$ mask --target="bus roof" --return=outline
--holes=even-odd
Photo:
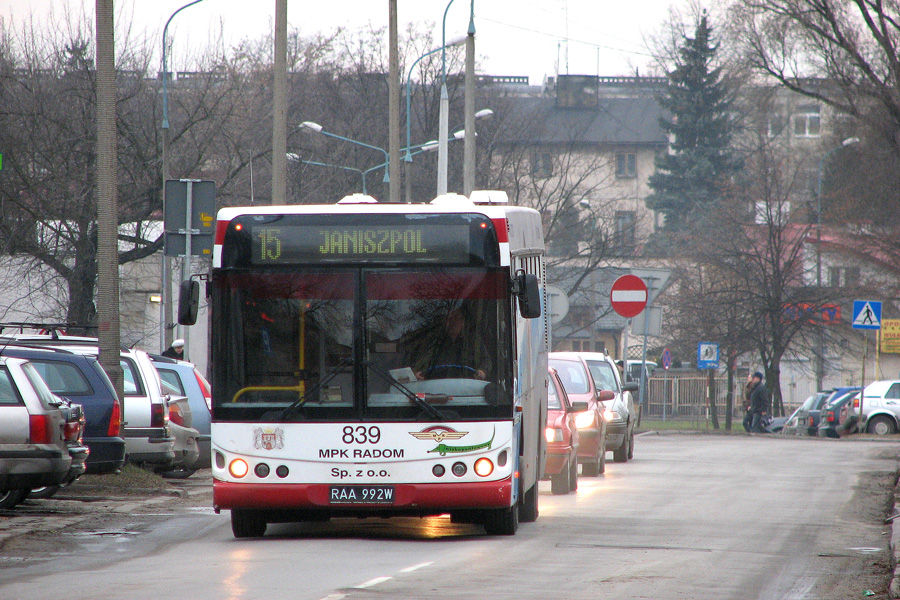
[[[213,267],[221,266],[221,247],[228,224],[235,218],[245,215],[289,215],[306,214],[310,215],[385,214],[483,214],[494,223],[501,249],[501,264],[509,264],[509,254],[542,254],[545,248],[540,216],[536,210],[527,207],[511,206],[497,201],[497,194],[506,194],[494,191],[493,195],[484,195],[490,198],[489,202],[475,203],[465,196],[456,194],[445,194],[428,203],[398,204],[376,203],[361,199],[353,202],[349,196],[343,203],[310,205],[273,205],[226,207],[218,210],[213,261]]]

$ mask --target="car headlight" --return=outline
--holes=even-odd
[[[612,421],[621,420],[621,416],[616,410],[606,409],[603,415],[606,421]]]
[[[586,429],[594,427],[596,425],[595,412],[593,411],[585,411],[577,414],[575,418],[575,424],[578,429]]]
[[[563,433],[561,429],[557,428],[547,427],[545,430],[545,438],[547,442],[559,442],[563,441]]]

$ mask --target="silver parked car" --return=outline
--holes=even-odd
[[[72,469],[73,461],[66,438],[66,415],[61,409],[63,402],[51,393],[33,366],[27,360],[0,356],[0,508],[10,508],[23,500],[33,488],[58,485],[74,475],[78,468]],[[83,472],[85,454],[81,458],[81,471]]]
[[[165,386],[170,386],[173,394],[187,397],[190,405],[191,415],[191,426],[199,432],[198,442],[200,456],[194,468],[207,468],[211,466],[210,434],[211,430],[211,394],[210,385],[200,372],[189,362],[155,355],[151,355],[154,364]]]
[[[610,390],[616,395],[613,399],[604,402],[604,416],[607,422],[607,449],[613,451],[615,462],[626,462],[634,456],[634,430],[637,420],[637,415],[632,394],[637,388],[639,384],[635,382],[623,383],[614,361],[606,353],[592,352],[579,352],[580,355],[587,365],[598,390]]]

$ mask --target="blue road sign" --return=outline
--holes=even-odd
[[[698,345],[697,369],[719,369],[719,347],[718,343],[708,342],[700,342]]]
[[[860,329],[881,329],[882,304],[880,301],[860,300],[854,300],[852,327]]]

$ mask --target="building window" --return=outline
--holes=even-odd
[[[828,268],[828,283],[829,287],[853,287],[858,284],[860,272],[858,267],[847,267],[833,266]]]
[[[553,166],[551,154],[547,152],[536,151],[533,155],[532,160],[532,173],[534,177],[541,178],[547,178],[551,176],[553,172]]]
[[[636,178],[636,153],[616,153],[616,178]]]
[[[820,111],[818,106],[812,105],[798,107],[798,112],[793,115],[793,129],[795,137],[820,137]]]
[[[785,124],[783,115],[776,113],[768,115],[767,126],[767,135],[770,139],[778,136],[783,132]]]
[[[630,248],[634,246],[635,240],[635,224],[636,216],[634,211],[615,211],[615,245],[621,248]]]

